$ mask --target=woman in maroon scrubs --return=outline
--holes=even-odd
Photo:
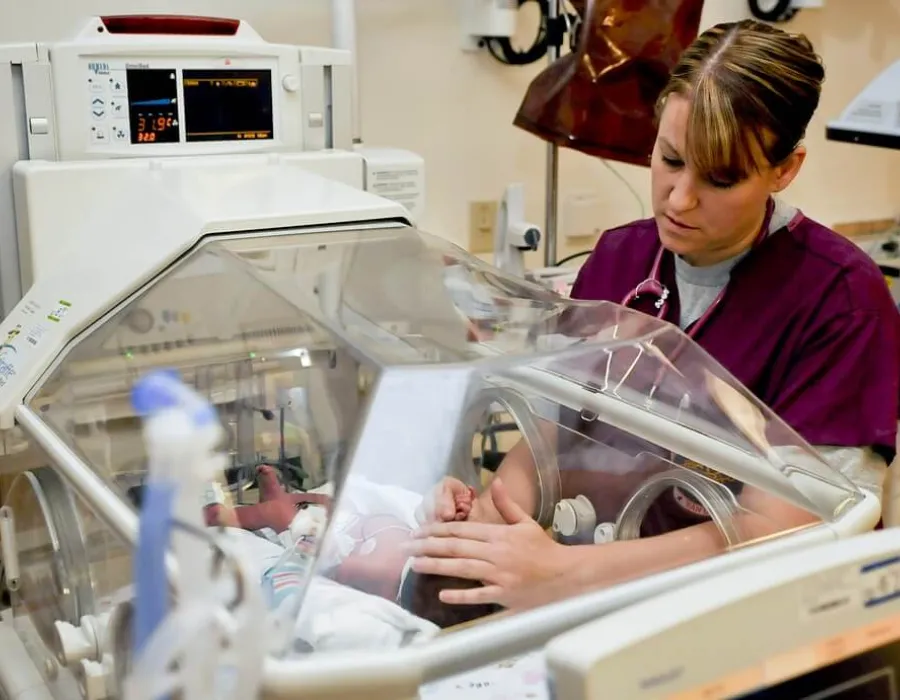
[[[879,495],[885,470],[894,456],[900,392],[900,319],[879,269],[858,247],[776,198],[795,178],[805,159],[804,134],[819,101],[824,68],[807,39],[755,21],[719,25],[702,34],[683,54],[658,102],[659,127],[651,162],[653,217],[605,232],[577,278],[573,297],[612,301],[662,318],[680,327],[854,483]],[[441,599],[450,604],[497,603],[510,607],[525,607],[706,558],[724,549],[714,524],[702,521],[661,535],[605,545],[563,546],[552,541],[529,515],[534,505],[531,453],[522,441],[507,456],[492,487],[478,498],[465,521],[457,521],[452,496],[465,487],[449,479],[437,489],[432,521],[422,529],[412,549],[414,571],[481,581],[481,588],[442,592]],[[758,537],[810,523],[815,517],[755,489],[744,488],[738,498],[749,511],[761,515]],[[686,518],[693,514],[692,503],[682,502]]]

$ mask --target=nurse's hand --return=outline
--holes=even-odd
[[[568,548],[555,542],[509,495],[500,479],[494,478],[490,492],[494,507],[504,520],[503,524],[463,521],[450,521],[426,525],[414,534],[414,540],[408,544],[409,555],[413,557],[412,569],[417,572],[482,582],[482,587],[462,590],[444,589],[440,594],[441,602],[459,605],[498,604],[508,608],[528,608],[554,599],[553,583],[568,570]]]
[[[477,497],[475,490],[456,478],[446,477],[425,497],[416,511],[416,519],[421,524],[437,523],[468,519],[472,513],[472,509]]]

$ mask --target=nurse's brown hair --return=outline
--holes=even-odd
[[[789,157],[800,143],[818,105],[825,74],[822,62],[805,36],[786,32],[770,25],[750,20],[715,25],[700,35],[682,55],[657,103],[658,115],[670,95],[676,94],[691,100],[684,157],[702,177],[715,181],[738,182],[766,165],[777,165]]]

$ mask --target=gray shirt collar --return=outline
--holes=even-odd
[[[721,287],[728,281],[731,271],[737,263],[749,253],[749,250],[714,265],[698,267],[692,265],[679,256],[675,256],[675,270],[677,279],[697,286]],[[771,235],[788,224],[797,212],[796,208],[777,199],[776,200],[767,235]]]

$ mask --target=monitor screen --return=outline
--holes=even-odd
[[[894,642],[875,649],[869,650],[781,682],[775,685],[732,698],[734,700],[898,700],[898,672],[900,668],[900,642]]]
[[[273,140],[273,99],[271,70],[236,70],[183,70],[185,136],[187,142],[251,140]]]
[[[144,143],[177,143],[180,139],[180,129],[178,121],[178,90],[175,69],[155,69],[139,68],[126,71],[131,144]]]

